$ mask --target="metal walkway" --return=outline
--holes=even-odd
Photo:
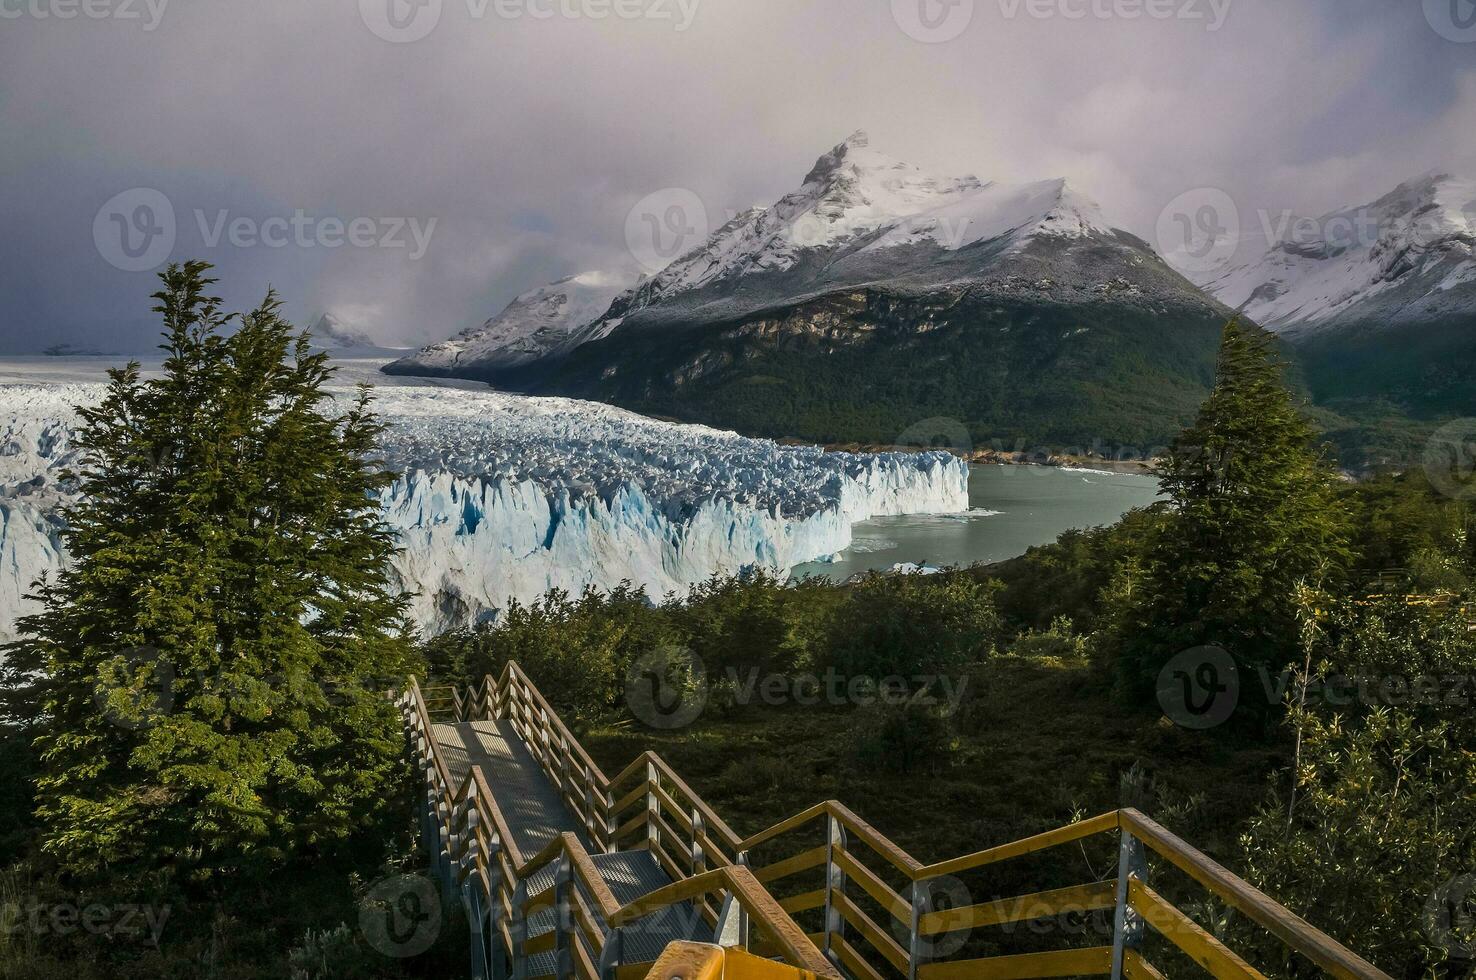
[[[675,882],[648,850],[633,850],[603,853],[592,847],[588,830],[565,804],[538,761],[507,719],[433,725],[436,750],[455,785],[464,784],[474,769],[480,770],[517,850],[524,855],[537,855],[562,834],[572,833],[591,854],[591,864],[621,907]],[[713,942],[714,929],[691,902],[681,902],[635,921],[622,930],[623,954],[633,962],[655,961],[670,942],[678,940]],[[549,905],[527,919],[527,941],[533,941],[555,930],[556,910]],[[527,877],[523,888],[527,895],[537,895],[555,887],[558,866],[550,863]],[[527,977],[556,974],[556,953],[552,950],[533,955],[525,966]],[[588,906],[594,903],[588,889],[581,889],[581,898]]]
[[[1313,967],[1339,980],[1391,980],[1381,971],[1135,809],[1117,810],[939,862],[922,863],[836,800],[823,801],[755,834],[740,837],[656,752],[645,752],[612,778],[604,774],[522,670],[512,663],[470,688],[422,688],[410,677],[399,702],[414,757],[425,776],[421,834],[447,903],[459,901],[467,913],[473,978],[486,980],[721,980],[723,958],[672,942],[696,940],[743,953],[754,980],[952,980],[1100,976],[1121,980],[1165,980],[1153,961],[1172,963],[1175,977],[1187,958],[1218,978],[1264,980],[1265,974],[1149,884],[1149,855],[1180,873],[1174,897],[1219,901],[1298,961],[1298,976]],[[1000,863],[1102,837],[1116,842],[1116,878],[1035,883],[1029,895],[995,898],[994,867]],[[1018,924],[1090,913],[1110,916],[1110,934],[1098,946],[1069,943],[1019,943],[983,957],[967,941],[976,930],[1015,930]],[[707,964],[701,978],[678,970],[682,957]],[[940,884],[949,900],[940,908],[933,897]],[[788,973],[773,974],[774,959],[787,964]]]

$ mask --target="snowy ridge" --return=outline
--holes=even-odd
[[[859,131],[818,159],[801,186],[771,207],[742,213],[712,234],[704,244],[678,258],[638,289],[630,309],[727,280],[756,273],[785,271],[795,266],[807,250],[839,248],[850,245],[872,251],[928,241],[948,251],[1011,234],[1018,244],[1038,235],[1073,237],[1112,232],[1096,204],[1058,179],[1020,185],[985,183],[973,176],[942,178],[873,150],[866,132]]]
[[[615,297],[635,284],[639,276],[633,272],[594,272],[571,276],[521,294],[496,316],[443,342],[433,344],[388,366],[390,373],[440,373],[458,369],[512,368],[531,362],[558,348],[570,335],[604,314]]]
[[[383,519],[398,531],[403,550],[393,565],[401,587],[413,593],[411,616],[423,630],[436,631],[494,615],[512,599],[528,603],[552,587],[612,586],[627,579],[655,596],[684,591],[711,575],[761,567],[781,572],[848,547],[853,523],[873,516],[966,511],[968,474],[966,463],[944,453],[866,455],[824,452],[814,447],[788,447],[703,427],[664,423],[603,405],[558,398],[533,398],[479,390],[406,386],[379,388],[375,407],[390,427],[382,447],[387,463],[404,475],[380,494]],[[105,390],[98,384],[0,385],[0,638],[11,638],[32,580],[64,563],[54,511],[65,499],[56,475],[75,460],[69,437],[76,420],[70,405],[95,403]]]
[[[1206,289],[1231,308],[1244,307],[1247,316],[1276,331],[1312,329],[1352,319],[1424,319],[1437,314],[1476,313],[1476,182],[1434,172],[1406,182],[1373,203],[1332,212],[1315,221],[1319,234],[1294,234],[1272,246],[1259,260],[1232,269],[1206,285]]]

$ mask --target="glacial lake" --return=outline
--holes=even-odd
[[[1159,498],[1158,482],[1154,477],[1051,467],[1008,465],[971,465],[969,513],[888,517],[862,522],[854,527],[852,545],[833,562],[812,562],[795,567],[794,577],[821,576],[841,581],[868,570],[886,571],[901,563],[940,567],[998,561],[1022,555],[1028,548],[1054,541],[1065,530],[1112,524],[1129,510],[1147,505]]]

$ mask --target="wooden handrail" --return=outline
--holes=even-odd
[[[547,701],[539,690],[516,663],[510,660],[504,667],[503,677],[498,684],[506,684],[508,679],[514,676],[524,684],[537,705],[546,711],[551,723],[566,738],[567,742],[598,784],[605,788],[610,787],[610,782],[602,770],[568,729],[557,713]]]
[[[650,803],[612,834],[600,823],[600,837],[611,847],[644,824],[658,828],[650,846],[659,859],[667,854],[658,842],[665,837],[693,848],[694,855],[706,855],[720,867],[690,875],[673,865],[666,868],[678,880],[620,907],[576,834],[562,833],[530,859],[521,857],[480,770],[475,768],[460,788],[453,787],[437,746],[424,694],[413,676],[408,689],[416,722],[426,736],[440,794],[455,815],[471,791],[483,822],[496,830],[518,881],[562,856],[612,930],[672,905],[726,891],[773,940],[791,964],[831,978],[836,970],[760,881],[775,881],[834,860],[842,881],[852,881],[895,919],[911,918],[915,934],[930,935],[1009,921],[1014,914],[996,902],[919,915],[916,895],[900,894],[857,859],[855,849],[831,841],[754,871],[738,863],[747,852],[824,817],[834,821],[850,838],[863,844],[913,884],[973,870],[1101,834],[1119,833],[1124,856],[1134,838],[1300,955],[1333,976],[1353,980],[1391,980],[1384,973],[1135,809],[1117,810],[977,852],[924,865],[837,800],[821,802],[743,839],[654,751],[642,752],[612,780],[606,777],[519,666],[509,660],[500,678],[484,677],[482,692],[472,689],[463,710],[501,709],[545,741],[532,748],[566,796],[583,784],[600,795],[598,809],[579,803],[593,823],[600,814],[610,823],[644,797]],[[1124,886],[1102,881],[1023,896],[1054,906],[1078,901],[1094,909],[1120,905],[1141,910],[1154,926],[1169,928],[1192,956],[1234,976],[1260,976],[1132,873],[1125,877],[1127,900],[1110,895]],[[917,968],[906,952],[841,890],[833,895],[834,907],[892,966]],[[1010,969],[1032,957],[1100,955],[1100,950],[924,965],[921,973],[940,980],[984,963]],[[828,889],[785,900],[796,912],[833,901]],[[1119,954],[1131,977],[1156,975],[1139,954]],[[635,786],[616,803],[613,792],[634,781]],[[679,835],[661,815],[666,814],[687,833]],[[548,890],[524,903],[550,900]],[[585,934],[597,954],[603,943]]]
[[[1046,849],[1119,828],[1118,813],[1115,811],[1026,838],[920,868],[918,877],[931,877],[954,874]]]
[[[607,785],[611,791],[618,790],[639,773],[644,781],[647,765],[654,765],[661,776],[667,779],[687,800],[702,817],[711,833],[715,833],[719,841],[736,852],[745,849],[739,837],[705,800],[690,787],[661,756],[653,751],[645,750]],[[628,794],[619,801],[625,805],[615,807],[613,812],[618,812],[633,803],[632,795]]]
[[[725,889],[734,899],[767,934],[790,964],[826,977],[838,977],[837,971],[773,898],[757,881],[747,868],[732,866],[681,879],[634,900],[608,918],[611,928],[622,927],[668,907]]]
[[[1137,810],[1131,808],[1120,811],[1121,825],[1150,848],[1220,898],[1274,935],[1290,948],[1340,980],[1391,980],[1386,974],[1199,851]]]

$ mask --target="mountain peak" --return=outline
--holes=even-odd
[[[1438,169],[1410,178],[1370,203],[1334,210],[1316,220],[1317,235],[1300,235],[1273,242],[1261,259],[1231,269],[1205,286],[1219,299],[1272,329],[1301,330],[1345,321],[1414,322],[1476,310],[1476,182]]]
[[[330,311],[321,314],[309,330],[312,341],[319,347],[329,349],[362,348],[377,346],[375,340],[363,329],[345,322],[341,317]]]

